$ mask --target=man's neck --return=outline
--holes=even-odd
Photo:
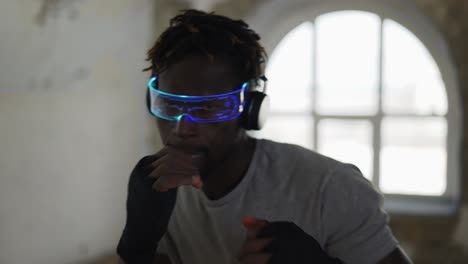
[[[256,140],[245,135],[244,134],[245,138],[241,140],[242,143],[237,146],[232,150],[224,161],[219,163],[219,165],[211,169],[207,176],[207,181],[204,183],[203,190],[206,196],[211,200],[216,200],[221,198],[234,189],[241,181],[245,175],[252,159],[255,150]]]

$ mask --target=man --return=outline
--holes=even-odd
[[[321,264],[344,263],[356,264],[375,263],[402,264],[411,262],[399,247],[387,224],[387,216],[381,208],[381,197],[355,166],[342,163],[297,146],[250,138],[245,131],[261,127],[263,94],[253,91],[262,78],[262,68],[266,52],[259,43],[259,36],[242,21],[194,10],[187,10],[171,20],[170,26],[160,37],[149,53],[152,75],[149,85],[148,107],[156,119],[164,147],[156,154],[143,158],[136,166],[130,177],[128,192],[126,225],[116,250],[124,263],[217,263],[317,263]]]

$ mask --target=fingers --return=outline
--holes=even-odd
[[[242,218],[243,225],[247,228],[252,227],[256,224],[257,220],[256,218],[245,216],[247,217]]]
[[[243,225],[247,228],[254,228],[263,227],[269,223],[267,220],[259,219],[252,217],[247,216],[242,218]]]
[[[192,183],[190,184],[196,188],[201,189],[203,187],[203,183],[200,175],[195,175],[197,176],[192,176]]]
[[[251,239],[256,238],[257,235],[263,227],[265,227],[269,222],[265,220],[262,220],[250,217],[244,217],[242,220],[243,224],[247,229],[247,239]]]
[[[162,192],[166,191],[170,189],[185,185],[189,186],[190,185],[196,188],[200,189],[203,185],[201,181],[200,176],[192,176],[185,174],[165,174],[165,175],[158,178],[153,184],[152,188],[155,190]]]
[[[196,176],[199,174],[197,169],[192,165],[183,159],[173,155],[167,155],[152,163],[152,170],[149,174],[148,177],[155,179],[157,179],[161,176],[166,174],[183,173],[188,174],[191,176]]]
[[[256,254],[249,254],[241,257],[239,260],[241,264],[267,264],[271,257],[271,254],[263,253],[258,253]]]
[[[149,177],[157,180],[153,183],[154,190],[162,191],[173,188],[183,185],[191,185],[197,188],[202,188],[202,182],[198,171],[195,167],[183,160],[169,155],[166,155],[159,160],[156,168],[150,173]]]
[[[148,177],[154,180],[152,187],[155,191],[163,192],[182,185],[191,185],[197,188],[201,188],[203,185],[198,169],[194,166],[191,155],[166,147],[159,152],[151,157],[151,162],[149,166],[149,171]]]
[[[246,264],[253,263],[257,264],[268,263],[269,259],[271,258],[271,254],[262,252],[272,241],[272,238],[267,238],[257,239],[256,236],[259,231],[270,222],[250,217],[244,217],[242,220],[243,224],[247,229],[247,236],[245,241],[242,247],[238,258],[241,263]]]
[[[242,248],[242,255],[254,253],[259,253],[264,250],[264,248],[272,242],[272,238],[263,238],[265,239],[260,239],[246,240]]]
[[[163,148],[155,154],[150,156],[151,163],[155,161],[169,153],[169,151],[172,149],[168,147],[165,147]]]
[[[181,166],[179,165],[183,165],[193,167],[193,163],[190,155],[183,154],[176,151],[172,151],[166,150],[168,151],[162,151],[154,156],[159,157],[151,163],[150,166],[154,168],[156,168],[163,164],[176,165]]]
[[[148,156],[146,160],[145,161],[145,165],[143,169],[143,172],[145,176],[149,175],[154,169],[155,168],[153,164],[153,163],[163,157],[169,153],[169,148],[165,147],[164,148],[160,150],[160,151],[153,155]]]

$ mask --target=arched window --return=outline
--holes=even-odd
[[[271,53],[265,73],[269,79],[268,90],[272,100],[272,112],[264,130],[257,132],[257,136],[301,145],[342,161],[356,164],[368,179],[388,197],[390,208],[393,201],[425,201],[417,205],[420,210],[439,212],[447,212],[452,209],[457,196],[458,169],[450,167],[459,162],[448,162],[450,158],[459,158],[455,147],[459,138],[450,138],[453,123],[456,109],[447,94],[446,82],[439,66],[440,62],[436,61],[427,46],[410,30],[396,20],[374,12],[351,10],[341,10],[322,13],[301,21],[279,41]],[[397,209],[401,209],[401,202]]]

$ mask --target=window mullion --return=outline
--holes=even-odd
[[[317,92],[317,43],[317,39],[316,18],[312,22],[312,33],[313,31],[312,38],[312,70],[311,87],[312,107],[313,129],[313,135],[312,144],[314,149],[318,151],[318,142],[319,138],[318,133],[318,126],[319,122],[318,117],[316,114]]]
[[[380,175],[381,153],[381,145],[382,134],[381,128],[383,116],[382,104],[383,98],[383,50],[384,46],[383,42],[384,38],[383,24],[384,18],[380,17],[379,44],[379,53],[378,57],[379,61],[378,63],[379,67],[378,74],[378,108],[376,117],[373,121],[373,149],[374,147],[373,156],[373,176],[372,181],[376,188],[380,190]]]

